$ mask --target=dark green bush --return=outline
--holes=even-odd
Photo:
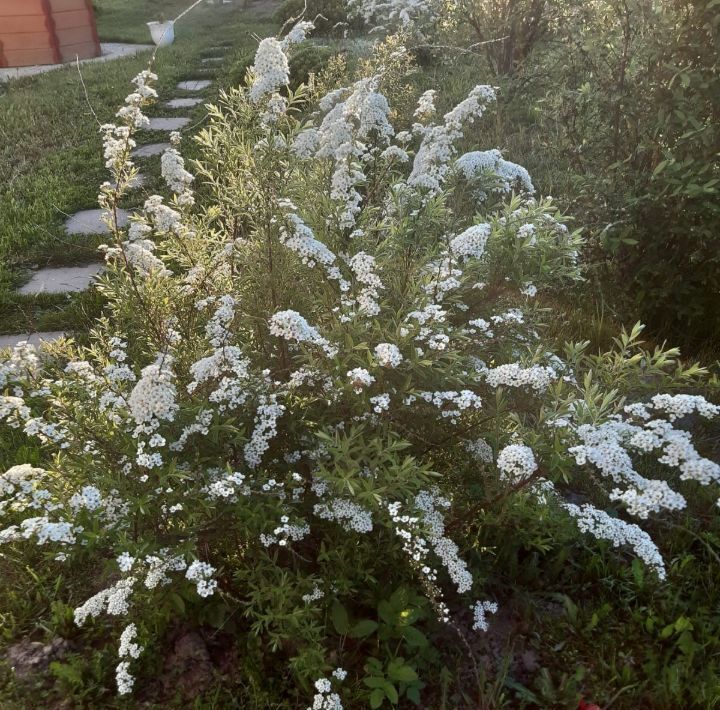
[[[282,24],[293,18],[298,18],[302,15],[305,19],[314,20],[317,34],[342,36],[346,29],[359,29],[361,25],[360,21],[348,19],[348,8],[346,3],[341,0],[308,0],[307,7],[303,15],[303,10],[306,6],[305,0],[285,0],[272,16],[275,21]]]
[[[291,88],[296,88],[299,84],[308,82],[310,74],[318,74],[325,66],[329,60],[335,53],[330,47],[310,44],[305,44],[300,47],[293,54],[290,60]]]

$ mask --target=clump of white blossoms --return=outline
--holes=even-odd
[[[285,38],[281,40],[271,37],[266,38],[260,41],[251,70],[254,78],[249,94],[251,101],[258,103],[266,94],[273,94],[279,89],[286,86],[289,80],[289,65],[286,51],[290,45],[302,42],[305,38],[306,34],[314,28],[313,22],[301,21],[292,28]]]
[[[379,364],[384,367],[396,368],[402,363],[403,357],[397,345],[390,343],[379,343],[374,350],[375,356]]]
[[[578,277],[579,234],[567,230],[551,201],[527,197],[529,183],[494,155],[483,159],[517,194],[506,201],[503,186],[491,210],[463,195],[458,144],[496,98],[492,87],[480,85],[441,119],[434,119],[435,93],[422,96],[412,125],[393,125],[391,103],[382,91],[386,68],[316,100],[312,92],[298,91],[292,109],[280,114],[287,92],[287,52],[310,28],[301,23],[284,39],[262,40],[248,86],[224,94],[199,137],[200,156],[193,169],[208,189],[193,196],[191,176],[176,146],[163,158],[163,174],[174,196],[151,195],[126,229],[117,225],[113,212],[135,170],[128,161],[141,104],[153,97],[145,74],[117,127],[107,128],[105,150],[115,189],[109,181],[101,193],[112,235],[102,290],[106,309],[86,343],[63,341],[41,351],[25,344],[0,357],[0,425],[32,441],[43,464],[14,466],[0,476],[1,544],[14,546],[9,559],[23,560],[27,547],[72,570],[90,570],[87,600],[74,610],[80,640],[87,625],[121,622],[115,680],[122,695],[144,682],[137,658],[161,645],[176,622],[170,608],[184,607],[183,625],[236,620],[235,633],[297,677],[299,687],[314,688],[313,708],[340,708],[338,682],[359,677],[375,642],[353,637],[352,655],[336,641],[344,618],[371,619],[391,586],[408,590],[461,634],[486,630],[497,608],[484,584],[498,560],[473,543],[500,498],[515,496],[577,522],[579,531],[637,555],[663,578],[662,546],[626,517],[668,516],[693,504],[693,487],[720,484],[720,469],[689,431],[696,420],[718,417],[720,409],[697,394],[677,394],[702,382],[703,372],[680,363],[674,351],[647,351],[625,332],[611,353],[591,353],[587,344],[564,343],[548,336],[549,310],[529,299],[529,283],[550,294]],[[303,654],[290,664],[287,649]]]
[[[522,444],[511,444],[502,449],[497,456],[497,466],[504,478],[512,482],[516,482],[524,480],[534,474],[538,467],[532,449]]]

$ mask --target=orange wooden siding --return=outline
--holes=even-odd
[[[99,56],[100,49],[90,0],[0,0],[0,66],[22,66],[73,61],[77,57],[82,59]]]

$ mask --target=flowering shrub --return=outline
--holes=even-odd
[[[116,125],[104,126],[105,156],[114,182],[104,184],[100,198],[115,240],[105,250],[109,270],[101,285],[109,307],[86,348],[66,341],[42,353],[25,344],[0,363],[0,421],[38,439],[48,450],[46,467],[16,466],[0,476],[3,544],[38,544],[64,565],[88,554],[101,565],[91,595],[74,610],[78,627],[120,616],[117,685],[120,695],[133,691],[139,658],[154,642],[148,615],[168,597],[186,599],[199,620],[207,603],[223,621],[240,612],[239,635],[259,637],[261,651],[281,653],[312,708],[342,708],[342,696],[396,703],[398,690],[372,681],[386,669],[373,657],[369,690],[358,683],[371,650],[361,643],[373,628],[349,625],[348,615],[373,606],[388,585],[415,589],[440,622],[448,624],[463,638],[486,631],[503,600],[487,600],[477,572],[487,561],[463,541],[479,510],[513,495],[576,519],[578,530],[631,550],[663,579],[666,573],[660,548],[633,520],[683,508],[694,484],[717,483],[720,467],[699,454],[682,425],[689,415],[712,418],[720,409],[699,396],[657,393],[694,383],[704,371],[679,364],[676,350],[644,352],[636,329],[618,339],[616,351],[593,356],[585,344],[555,344],[541,335],[548,316],[540,298],[579,276],[579,235],[568,230],[550,201],[534,199],[530,176],[492,151],[460,153],[465,130],[493,106],[495,90],[481,84],[445,116],[435,117],[433,94],[420,96],[415,124],[394,127],[387,98],[379,91],[382,73],[334,90],[315,103],[287,90],[288,54],[312,26],[301,22],[286,38],[261,41],[248,86],[225,93],[197,138],[204,156],[190,171],[175,144],[162,158],[162,172],[174,198],[150,197],[126,230],[117,226],[116,207],[136,173],[129,154],[156,76],[143,71]],[[411,662],[391,658],[386,673],[410,699],[417,698],[420,655]],[[609,500],[626,509],[622,519],[602,509]],[[200,200],[192,190],[197,184],[208,193]],[[348,633],[358,644],[344,647]]]

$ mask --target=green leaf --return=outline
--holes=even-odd
[[[417,686],[413,686],[408,688],[405,694],[406,696],[413,704],[418,705],[420,704],[420,688]]]
[[[644,570],[643,563],[639,559],[635,558],[632,562],[632,573],[637,587],[642,589],[644,581]]]
[[[393,609],[389,602],[383,599],[378,605],[378,611],[379,615],[383,622],[389,625],[393,625],[395,622],[395,614]]]
[[[521,683],[508,676],[504,682],[505,686],[515,691],[522,699],[541,706],[541,700],[530,690]]]
[[[660,637],[663,639],[669,638],[673,634],[675,630],[674,624],[670,624],[665,626],[660,633]]]
[[[185,603],[182,597],[178,594],[174,592],[170,592],[170,600],[172,604],[178,612],[183,616],[185,612]]]
[[[688,630],[682,633],[677,641],[677,645],[680,649],[684,655],[689,656],[695,652],[697,645],[693,639],[692,635]]]
[[[371,676],[363,679],[363,683],[370,688],[382,688],[386,685],[386,680],[382,677],[375,676]]]
[[[356,623],[349,632],[349,636],[352,638],[363,638],[368,636],[377,630],[378,626],[377,622],[369,619],[363,619]]]
[[[344,606],[337,601],[335,601],[331,610],[331,616],[334,628],[339,634],[344,635],[348,633],[350,627],[348,614]]]
[[[391,703],[396,704],[399,702],[399,698],[398,691],[392,683],[386,682],[384,686],[384,690],[387,697]]]
[[[681,616],[676,621],[674,627],[675,627],[675,631],[679,632],[691,630],[693,629],[693,625],[691,621],[687,617]]]
[[[413,648],[424,648],[428,646],[429,642],[426,636],[421,631],[414,627],[408,626],[403,629],[403,635],[408,645]]]
[[[665,168],[668,164],[668,160],[662,160],[656,167],[653,172],[653,176],[655,176],[661,173]]]
[[[383,704],[385,697],[385,691],[381,688],[375,688],[370,695],[369,703],[371,708],[374,709],[379,708]]]
[[[395,681],[410,682],[417,680],[417,674],[409,665],[399,664],[394,661],[388,665],[388,676]]]

